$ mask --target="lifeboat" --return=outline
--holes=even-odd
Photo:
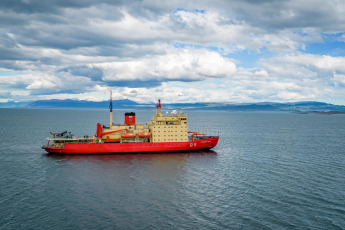
[[[110,139],[108,135],[107,138],[103,141],[106,143],[116,143],[120,142],[120,138],[116,139]]]
[[[131,138],[136,137],[136,134],[130,133],[122,133],[121,137],[122,136],[124,138]]]
[[[144,133],[140,132],[139,135],[139,137],[151,137],[151,133]]]

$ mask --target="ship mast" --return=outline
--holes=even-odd
[[[112,111],[112,91],[110,91],[110,107],[109,105],[110,111],[110,128],[111,128],[113,121],[112,123],[113,118]]]
[[[160,114],[161,112],[161,103],[160,99],[158,99],[158,103],[156,105],[156,114]]]

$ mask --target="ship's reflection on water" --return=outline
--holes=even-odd
[[[102,166],[106,169],[107,168],[112,168],[116,167],[118,169],[131,167],[134,171],[135,168],[149,169],[150,167],[154,169],[159,173],[171,173],[178,169],[183,169],[187,163],[191,161],[206,160],[211,160],[217,158],[217,152],[213,150],[199,150],[201,151],[189,152],[180,152],[158,153],[151,153],[123,154],[114,154],[94,155],[90,154],[84,155],[71,155],[49,154],[45,154],[45,156],[61,164],[67,163],[75,165],[79,167],[83,164],[89,165],[90,164],[96,166]]]
[[[131,159],[135,158],[138,159],[148,157],[163,157],[190,156],[216,156],[217,152],[213,150],[199,150],[194,152],[193,151],[179,152],[169,152],[147,153],[131,153],[125,154],[127,153],[117,154],[63,154],[45,153],[44,155],[47,157],[54,159],[64,159],[68,160],[73,159],[95,159],[107,161],[110,160],[124,159],[122,158]]]

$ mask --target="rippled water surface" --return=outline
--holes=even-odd
[[[46,155],[40,147],[45,144],[50,131],[63,131],[67,129],[77,135],[94,134],[97,121],[107,125],[109,117],[107,110],[74,110],[0,109],[0,229],[297,229],[345,229],[345,115],[330,115],[279,113],[210,112],[188,111],[189,130],[221,136],[218,146],[211,151],[185,153],[66,156]],[[137,111],[137,122],[146,123],[153,115],[154,111]],[[115,121],[121,123],[124,111],[115,111]]]

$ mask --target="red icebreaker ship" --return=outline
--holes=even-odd
[[[47,153],[70,154],[100,154],[123,153],[143,153],[160,152],[183,151],[193,151],[203,149],[210,149],[216,147],[220,136],[209,136],[195,132],[188,132],[187,115],[182,112],[179,113],[175,111],[169,114],[163,115],[161,111],[161,103],[158,99],[155,116],[145,125],[141,124],[136,124],[134,112],[125,113],[125,120],[124,124],[112,124],[112,98],[110,98],[110,125],[107,127],[98,123],[96,134],[92,136],[74,137],[71,133],[66,131],[58,134],[52,133],[53,137],[48,139],[48,144],[42,147]]]

